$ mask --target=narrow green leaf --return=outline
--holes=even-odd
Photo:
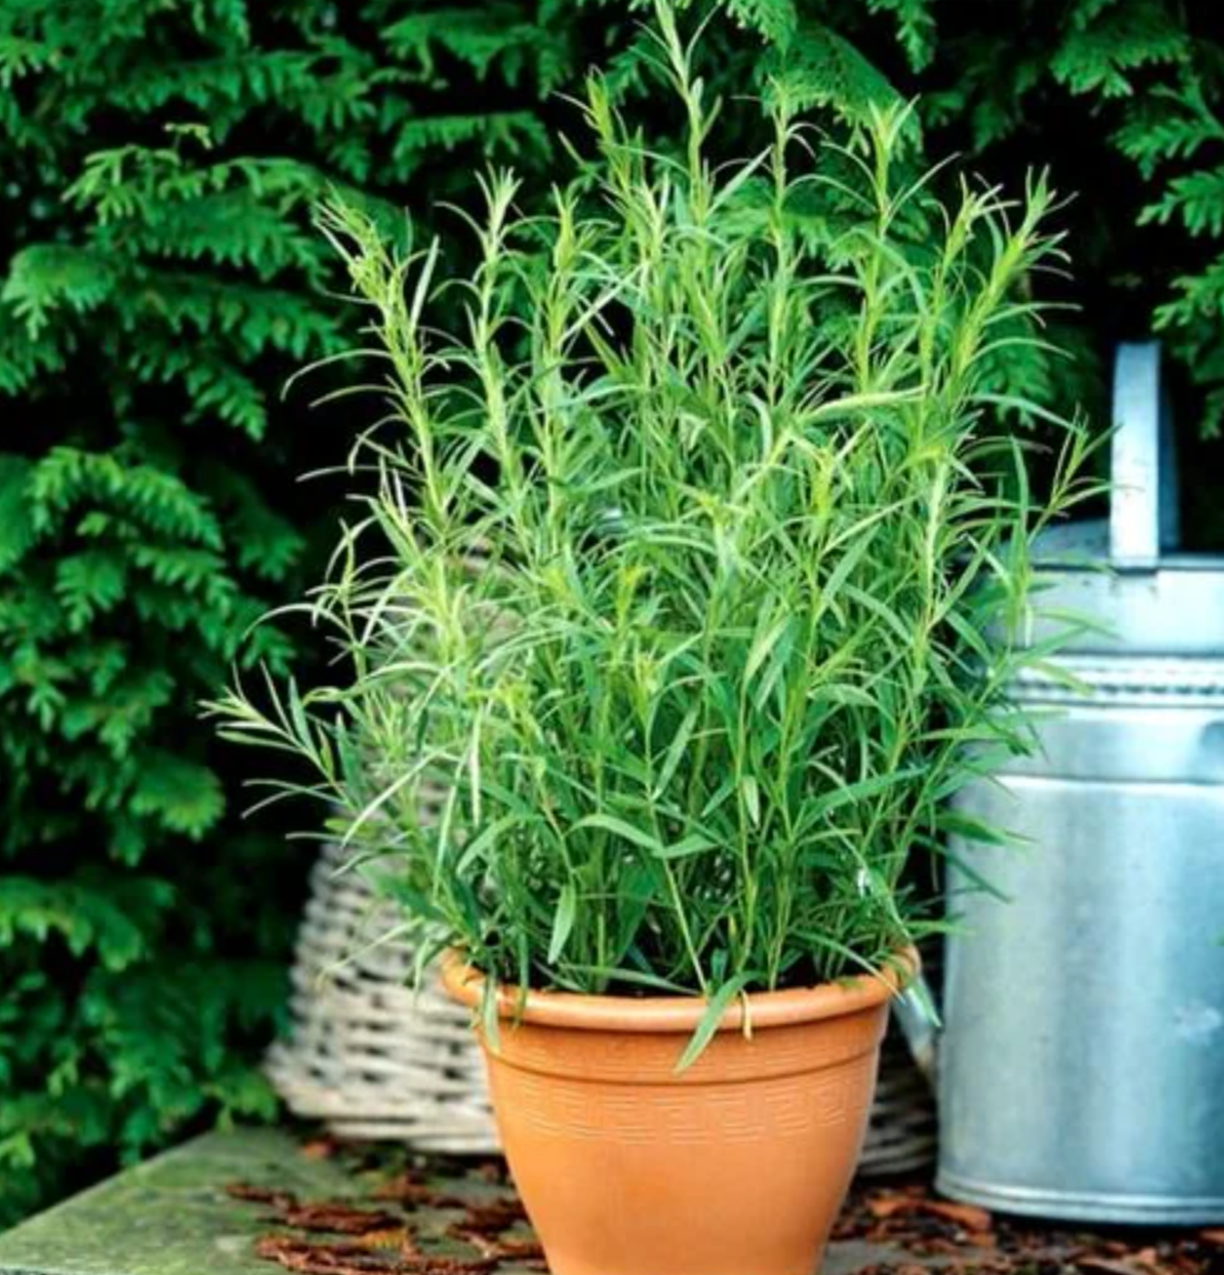
[[[741,973],[721,984],[710,998],[700,1021],[675,1067],[677,1073],[683,1072],[697,1060],[709,1044],[718,1029],[724,1014],[734,999],[742,993],[755,977],[752,973]]]
[[[696,702],[686,713],[680,724],[664,758],[653,793],[654,800],[658,801],[665,792],[682,760],[690,740],[702,706]]]
[[[718,843],[702,833],[695,832],[688,835],[678,842],[670,845],[656,853],[656,857],[663,860],[673,860],[686,858],[703,853],[711,849],[717,848]]]
[[[553,966],[560,959],[574,925],[577,913],[577,892],[573,881],[566,881],[559,894],[547,956],[548,963]]]
[[[655,836],[615,816],[599,813],[580,818],[573,826],[574,830],[593,829],[609,833],[658,855],[663,853],[664,848]]]
[[[739,787],[752,827],[759,827],[761,818],[760,787],[755,777],[751,775],[741,776]]]

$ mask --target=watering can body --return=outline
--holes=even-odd
[[[975,782],[956,798],[964,812],[1020,835],[1020,847],[1000,851],[952,841],[950,858],[984,875],[1003,898],[973,888],[969,873],[949,869],[949,906],[958,924],[946,950],[939,1074],[941,1132],[938,1186],[949,1195],[1006,1211],[1081,1220],[1158,1224],[1224,1222],[1224,579],[1224,560],[1178,554],[1172,469],[1162,417],[1157,346],[1122,346],[1115,374],[1114,494],[1109,521],[1061,528],[1043,549],[1042,609],[1069,609],[1101,622],[1067,646],[1057,662],[1083,685],[1079,693],[1057,678],[1032,673],[1008,692],[1036,710],[1037,752],[1010,763],[994,782]]]

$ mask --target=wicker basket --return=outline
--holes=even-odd
[[[486,1098],[483,1064],[470,1029],[469,1011],[451,1002],[431,979],[416,993],[408,987],[414,958],[407,944],[388,942],[370,948],[370,937],[389,928],[388,913],[357,873],[336,874],[341,854],[333,847],[323,852],[311,878],[311,896],[300,932],[293,978],[292,1035],[274,1047],[267,1062],[271,1079],[293,1113],[326,1122],[339,1136],[406,1141],[425,1151],[472,1153],[495,1152],[499,1146]],[[893,1028],[886,1042],[874,1108],[861,1164],[863,1173],[882,1174],[921,1168],[932,1159],[935,1143],[934,1107],[928,1085],[911,1062],[902,1038]]]

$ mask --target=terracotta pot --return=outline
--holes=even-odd
[[[509,1167],[554,1275],[814,1275],[851,1178],[864,1138],[895,975],[749,996],[750,1038],[743,1033],[743,1006],[730,1008],[706,1051],[683,1073],[674,1068],[705,1007],[697,998],[621,998],[530,991],[518,1016],[514,989],[502,990],[498,1049],[485,1048],[493,1105]],[[455,957],[444,965],[445,986],[459,1001],[476,1006],[482,995],[482,976]]]

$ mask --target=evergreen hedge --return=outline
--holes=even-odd
[[[275,1104],[252,1063],[279,1016],[306,855],[233,818],[235,784],[197,717],[199,697],[221,684],[231,661],[283,663],[291,638],[272,627],[243,645],[251,620],[298,586],[326,490],[298,489],[296,474],[344,454],[350,415],[309,416],[301,397],[279,401],[289,371],[338,350],[351,319],[327,294],[331,254],[310,226],[311,205],[328,186],[361,193],[388,218],[462,192],[467,172],[486,157],[540,166],[554,153],[540,105],[581,59],[570,5],[492,4],[461,9],[377,0],[351,7],[311,1],[0,0],[0,413],[0,766],[4,815],[0,838],[0,1217],[12,1218],[121,1154],[135,1155],[217,1114],[266,1118]]]
[[[427,223],[441,201],[469,199],[472,172],[486,158],[543,171],[566,162],[559,141],[567,92],[596,57],[632,92],[641,54],[627,0],[353,0],[0,0],[0,1062],[0,1223],[88,1177],[221,1114],[267,1118],[275,1106],[253,1063],[282,1011],[286,960],[308,855],[237,821],[236,759],[217,752],[195,709],[235,660],[281,667],[300,636],[268,627],[244,642],[250,620],[319,573],[314,546],[332,538],[334,488],[296,486],[296,473],[339,460],[360,417],[345,403],[312,416],[300,395],[279,396],[290,370],[343,348],[356,322],[327,292],[339,278],[309,218],[316,197],[336,185],[391,225],[404,205]],[[1198,459],[1224,412],[1224,122],[1220,109],[1224,40],[1211,7],[1170,0],[1011,0],[989,5],[937,6],[933,0],[721,0],[711,31],[715,89],[734,96],[784,73],[815,107],[857,116],[871,100],[919,93],[927,155],[967,150],[990,175],[1015,184],[1027,163],[1049,164],[1056,188],[1081,196],[1063,215],[1074,237],[1080,283],[1062,335],[1082,352],[1074,368],[1031,357],[1000,369],[1001,381],[1043,401],[1103,402],[1103,355],[1111,340],[1159,327],[1184,371],[1185,447]],[[1214,537],[1219,488],[1197,482],[1198,536]]]

